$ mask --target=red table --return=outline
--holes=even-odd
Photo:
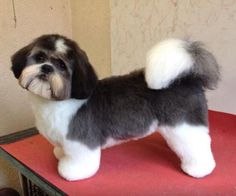
[[[181,171],[180,167],[180,163],[177,157],[168,147],[160,135],[156,134],[143,139],[122,144],[103,151],[100,170],[95,176],[89,179],[75,182],[70,182],[66,181],[59,176],[56,169],[57,162],[52,153],[52,146],[41,135],[35,135],[9,144],[1,145],[1,155],[9,160],[16,166],[23,175],[30,179],[41,188],[50,194],[87,195],[184,195],[236,195],[236,116],[224,113],[209,111],[210,128],[212,139],[212,148],[216,160],[217,166],[212,174],[202,179],[196,179],[188,176]]]

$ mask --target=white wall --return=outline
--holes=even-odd
[[[111,14],[111,44],[112,74],[121,74],[126,73],[136,68],[144,67],[145,63],[145,55],[147,50],[154,44],[163,39],[171,37],[186,38],[190,38],[193,40],[199,40],[206,44],[207,48],[214,53],[221,67],[222,79],[217,90],[207,92],[210,109],[232,113],[236,114],[236,25],[236,1],[232,0],[213,0],[209,1],[203,0],[183,0],[179,1],[175,0],[110,0]]]
[[[110,11],[109,0],[71,0],[72,22],[72,34],[74,40],[78,42],[81,48],[86,51],[87,54],[90,61],[94,67],[100,79],[101,78],[106,77],[111,75],[111,59],[110,36]]]

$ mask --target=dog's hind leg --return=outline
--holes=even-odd
[[[160,127],[160,133],[164,138],[167,142],[170,147],[177,155],[181,160],[181,167],[183,171],[189,175],[194,177],[199,178],[203,177],[211,173],[215,167],[215,161],[211,149],[211,139],[208,132],[208,127],[204,126],[191,125],[186,123],[173,127]]]

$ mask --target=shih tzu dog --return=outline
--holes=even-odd
[[[31,43],[18,51],[12,56],[12,71],[22,87],[30,92],[30,99],[35,117],[37,127],[40,133],[54,145],[54,154],[58,161],[58,172],[64,178],[70,181],[88,178],[95,174],[99,168],[100,163],[101,149],[132,139],[142,138],[157,131],[161,134],[173,151],[177,154],[181,161],[181,167],[184,172],[196,178],[204,177],[213,171],[215,164],[211,149],[211,141],[208,128],[207,103],[204,93],[206,89],[211,89],[215,88],[219,79],[219,70],[218,65],[213,55],[202,47],[201,43],[175,39],[165,40],[157,45],[148,52],[145,68],[138,70],[126,75],[107,78],[99,80],[84,51],[73,41],[63,36],[54,34],[52,35],[44,35],[36,39]]]

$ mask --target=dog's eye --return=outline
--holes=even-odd
[[[45,62],[46,58],[46,55],[43,53],[41,52],[35,55],[35,60],[40,63],[41,63]]]
[[[65,70],[66,69],[66,65],[65,65],[64,61],[60,60],[62,59],[58,59],[56,60],[56,64],[61,70]]]

